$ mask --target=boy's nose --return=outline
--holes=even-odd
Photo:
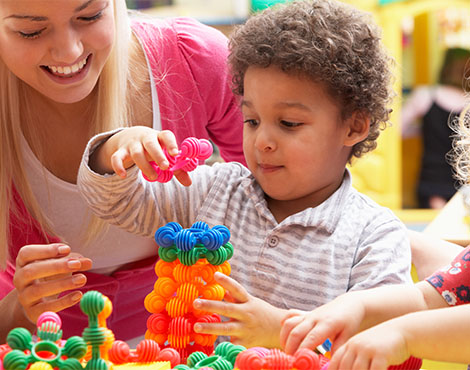
[[[54,60],[58,62],[70,64],[76,62],[78,58],[82,55],[84,50],[83,45],[80,38],[78,33],[73,30],[67,30],[67,31],[58,33],[53,39],[51,47],[51,53]]]
[[[261,151],[265,152],[274,150],[276,147],[275,140],[273,134],[269,131],[271,130],[259,128],[257,131],[257,134],[255,143],[255,147],[260,151]]]

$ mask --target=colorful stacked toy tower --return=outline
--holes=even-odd
[[[210,228],[205,222],[197,222],[188,229],[184,229],[177,223],[171,222],[165,226],[159,228],[155,234],[155,240],[160,247],[159,252],[160,259],[155,266],[155,271],[158,278],[155,284],[154,289],[145,299],[145,308],[152,314],[147,321],[146,339],[153,339],[162,346],[166,343],[180,353],[181,361],[185,361],[190,354],[196,351],[201,351],[208,354],[212,353],[216,336],[194,333],[193,327],[196,322],[220,322],[220,316],[200,311],[193,308],[193,301],[199,297],[212,300],[222,300],[225,293],[224,289],[218,284],[214,282],[213,276],[216,271],[229,275],[231,270],[228,261],[233,256],[233,248],[230,242],[230,232],[225,226],[219,225]]]

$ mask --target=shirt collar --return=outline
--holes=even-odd
[[[319,205],[315,207],[310,207],[287,218],[281,222],[280,226],[284,226],[296,224],[306,227],[312,227],[324,229],[327,233],[331,234],[336,228],[348,196],[352,188],[352,181],[350,171],[345,169],[343,180],[340,186],[332,195]],[[251,173],[243,180],[241,184],[247,197],[252,201],[259,216],[266,218],[275,224],[277,224],[271,212],[267,207],[267,203],[264,196],[264,192],[254,178]]]

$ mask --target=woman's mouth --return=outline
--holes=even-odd
[[[41,68],[45,70],[54,76],[62,78],[70,78],[74,77],[82,72],[86,68],[90,54],[87,57],[70,66],[61,66],[49,65],[41,66]]]

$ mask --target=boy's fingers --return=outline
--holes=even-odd
[[[240,321],[243,317],[243,312],[240,311],[237,304],[230,303],[221,301],[217,301],[201,299],[196,299],[193,303],[193,307],[199,310],[218,314],[226,317],[235,319]]]
[[[168,130],[162,130],[158,135],[158,140],[161,146],[166,148],[167,151],[170,155],[175,156],[178,154],[178,147],[176,142],[176,138],[173,132],[172,132]]]
[[[296,317],[291,317],[285,320],[281,328],[280,337],[280,342],[286,353],[289,354],[294,353],[301,341],[296,341],[296,337],[292,337],[292,330],[298,325],[302,322],[303,318],[302,316],[294,316]]]
[[[200,333],[216,335],[230,336],[234,336],[239,335],[240,331],[241,331],[241,327],[240,323],[233,321],[227,321],[229,322],[213,323],[194,323],[194,330],[196,333]]]
[[[221,285],[222,287],[230,292],[231,297],[240,303],[244,303],[248,301],[249,295],[243,286],[235,280],[224,274],[220,272],[215,272],[214,277],[215,281]]]
[[[121,148],[114,152],[110,160],[111,162],[111,166],[116,174],[117,174],[121,177],[125,177],[126,175],[126,169],[124,165],[124,162],[129,158],[129,154],[127,150],[123,148]]]
[[[184,171],[178,170],[179,171],[175,171],[174,175],[180,183],[184,186],[190,186],[192,183],[192,181],[188,173]]]
[[[132,162],[136,164],[137,166],[147,177],[152,179],[156,177],[156,173],[152,166],[149,162],[149,159],[146,154],[143,147],[140,143],[137,143],[129,149],[131,158],[132,158]]]
[[[150,138],[145,140],[142,144],[148,156],[147,160],[153,161],[158,164],[159,167],[164,170],[168,168],[169,162],[162,148],[159,144],[157,138]]]

